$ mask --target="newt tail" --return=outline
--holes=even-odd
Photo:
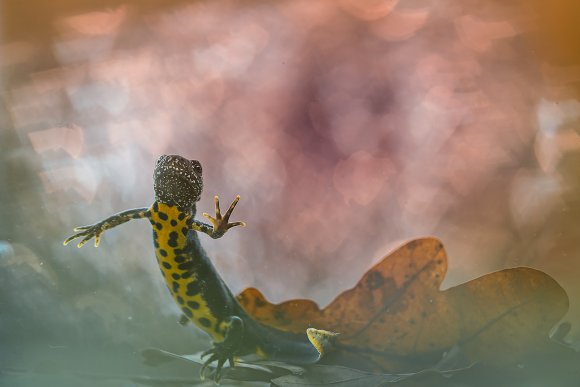
[[[202,232],[215,239],[222,237],[231,227],[244,226],[243,222],[228,222],[240,198],[236,197],[224,215],[220,214],[219,197],[215,196],[215,217],[203,213],[211,224],[195,220],[196,204],[199,200],[203,189],[202,168],[198,160],[189,160],[177,155],[164,155],[158,159],[154,172],[155,202],[148,208],[139,208],[118,213],[93,225],[76,228],[79,232],[65,240],[65,245],[74,239],[81,238],[78,248],[94,237],[97,247],[103,232],[131,220],[145,218],[151,223],[156,258],[168,289],[184,315],[213,339],[213,347],[204,353],[209,357],[202,367],[202,377],[206,366],[217,360],[215,379],[219,380],[224,363],[228,360],[232,367],[236,357],[253,354],[269,359],[298,364],[316,363],[331,346],[335,333],[310,328],[302,334],[287,332],[262,324],[248,315],[237,301],[215,268],[201,245],[198,233]]]

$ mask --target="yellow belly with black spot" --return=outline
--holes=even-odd
[[[151,209],[151,222],[154,230],[153,235],[155,249],[158,262],[166,283],[176,302],[184,314],[197,326],[212,336],[215,341],[223,341],[225,329],[225,323],[219,322],[211,312],[206,301],[203,297],[202,285],[195,271],[196,262],[185,251],[187,240],[186,236],[189,231],[190,218],[176,206],[171,206],[156,202]]]

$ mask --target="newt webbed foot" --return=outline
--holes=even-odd
[[[200,370],[200,377],[203,381],[205,377],[205,370],[212,362],[217,361],[217,364],[215,370],[214,379],[217,383],[221,378],[221,372],[224,364],[227,360],[231,368],[235,367],[234,358],[240,348],[240,346],[243,336],[244,325],[242,319],[236,316],[232,316],[228,319],[229,324],[225,338],[222,342],[216,343],[214,341],[214,346],[201,355],[202,358],[209,356],[209,357],[203,364]]]
[[[79,238],[84,237],[77,245],[78,248],[82,247],[84,244],[94,237],[95,239],[95,248],[99,245],[102,233],[106,230],[106,222],[99,222],[93,225],[82,226],[75,228],[74,231],[81,231],[64,240],[63,244],[66,245],[73,240]]]
[[[220,209],[219,198],[216,194],[215,199],[215,218],[206,213],[203,213],[203,216],[207,218],[211,223],[214,229],[208,235],[215,239],[216,239],[224,235],[226,231],[233,227],[238,226],[245,226],[245,222],[235,222],[229,223],[229,219],[240,198],[238,194],[229,207],[225,214],[222,216]]]

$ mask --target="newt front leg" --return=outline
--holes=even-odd
[[[78,244],[77,247],[82,247],[87,242],[94,237],[95,239],[95,247],[98,247],[102,233],[107,230],[110,229],[134,219],[146,218],[150,218],[151,214],[148,208],[140,208],[136,209],[127,210],[111,216],[99,222],[92,225],[76,227],[73,231],[81,231],[64,240],[63,244],[66,245],[73,240],[77,238],[84,237]]]
[[[237,195],[236,197],[229,207],[225,214],[222,216],[219,203],[219,198],[216,194],[215,199],[215,218],[211,216],[207,213],[203,213],[203,216],[207,218],[211,223],[211,225],[195,220],[192,221],[191,228],[197,231],[203,232],[214,239],[220,238],[222,236],[231,228],[237,226],[246,226],[245,222],[237,222],[229,223],[229,219],[238,202],[240,199],[240,195]]]
[[[74,230],[79,232],[66,239],[63,244],[66,245],[75,239],[85,237],[78,243],[77,247],[81,247],[92,238],[95,238],[95,247],[98,247],[102,235],[105,231],[127,222],[131,220],[144,218],[151,219],[151,208],[138,208],[120,212],[92,225],[76,227]],[[191,221],[191,229],[205,233],[214,239],[220,238],[231,228],[237,226],[245,226],[245,222],[237,222],[229,223],[229,219],[240,198],[238,194],[224,215],[221,214],[219,203],[219,198],[216,194],[215,199],[215,218],[206,213],[202,214],[209,219],[212,225],[207,224],[196,220]]]

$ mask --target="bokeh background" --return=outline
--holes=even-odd
[[[307,297],[325,305],[341,291],[353,286],[364,271],[405,240],[432,234],[444,241],[450,261],[445,288],[492,271],[522,265],[541,269],[556,278],[570,295],[571,341],[580,340],[580,48],[580,6],[577,1],[411,0],[176,1],[58,0],[47,2],[6,0],[0,4],[0,110],[0,366],[13,385],[52,380],[57,385],[78,385],[73,373],[101,375],[192,372],[167,367],[150,371],[141,367],[139,351],[150,346],[186,354],[206,348],[209,342],[202,332],[176,324],[180,315],[164,286],[155,263],[148,223],[133,222],[106,234],[99,249],[61,245],[75,226],[93,223],[119,210],[150,205],[153,197],[151,177],[155,158],[167,152],[202,161],[206,188],[198,210],[212,212],[214,194],[220,195],[224,207],[239,193],[242,198],[233,217],[249,224],[216,241],[204,237],[202,242],[234,293],[254,285],[273,301]]]

